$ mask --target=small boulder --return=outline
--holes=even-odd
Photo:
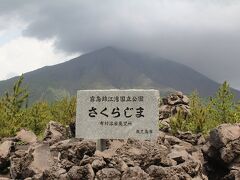
[[[204,137],[201,133],[197,134],[193,134],[192,132],[188,131],[186,132],[178,131],[176,135],[176,137],[177,137],[182,140],[190,143],[193,145],[197,145],[204,144],[206,142]]]
[[[70,139],[62,141],[52,145],[50,148],[52,152],[59,152],[59,157],[57,158],[61,161],[64,159],[66,159],[75,164],[80,165],[80,161],[82,160],[85,155],[90,156],[91,156],[95,153],[96,149],[96,142],[92,141],[84,140],[82,141],[78,139]]]
[[[11,161],[10,172],[12,178],[15,179],[23,179],[29,177],[37,176],[42,177],[43,172],[50,169],[53,165],[54,164],[52,154],[51,156],[49,145],[44,143],[41,144],[35,144],[35,146],[31,146],[27,153],[25,154],[21,154],[24,156],[20,157],[19,157],[15,155],[11,157]]]
[[[66,159],[63,159],[61,162],[62,167],[68,171],[74,166],[74,165],[75,164],[70,161]]]
[[[106,162],[102,159],[95,159],[92,163],[91,165],[93,169],[98,170],[104,168],[106,166]]]
[[[183,94],[182,99],[183,104],[189,105],[190,101],[188,97],[185,95],[184,96]]]
[[[211,145],[217,149],[219,149],[227,145],[228,143],[229,142],[238,139],[240,136],[240,124],[223,124],[210,131],[210,136],[209,140]]]
[[[25,178],[34,176],[34,174],[33,172],[28,170],[28,167],[32,161],[32,156],[29,154],[27,154],[22,157],[20,157],[12,156],[10,159],[11,163],[10,170],[10,174],[11,178],[16,179],[25,179]]]
[[[33,160],[31,164],[30,163],[29,169],[30,169],[35,173],[33,174],[38,174],[44,172],[46,170],[50,169],[53,164],[54,164],[52,154],[51,156],[50,148],[48,144],[42,143],[44,144],[40,144],[35,147],[33,153],[32,152]]]
[[[111,159],[110,164],[115,164],[113,165],[114,167],[115,168],[121,172],[123,172],[127,170],[128,169],[128,165],[125,163],[130,161],[129,160],[128,158],[128,160],[126,159],[121,158],[117,156],[115,156]],[[125,159],[126,161],[126,162],[124,161]]]
[[[122,179],[133,180],[148,180],[152,179],[147,173],[143,171],[140,167],[136,166],[135,167],[131,167],[126,170],[123,174]]]
[[[28,144],[32,144],[37,142],[37,136],[31,131],[27,131],[29,130],[22,129],[22,130],[18,132],[15,138],[18,140],[22,141]]]
[[[172,110],[171,106],[167,105],[163,105],[161,106],[160,106],[159,110],[160,114],[159,119],[161,120],[171,117],[172,113],[171,115],[172,111]]]
[[[105,168],[97,172],[96,177],[99,180],[120,180],[121,178],[121,172],[114,168]]]
[[[56,165],[51,167],[51,169],[47,170],[44,171],[42,176],[43,178],[41,179],[58,179],[62,180],[65,179],[65,180],[69,179],[67,173],[68,172],[64,169],[62,167],[61,169],[57,163]]]
[[[183,93],[180,91],[176,91],[176,95],[180,98],[183,98]]]
[[[5,169],[9,166],[10,160],[9,162],[10,154],[11,152],[14,147],[14,143],[11,141],[4,141],[0,146],[0,172]]]
[[[190,154],[186,151],[184,147],[178,145],[174,145],[172,151],[171,149],[171,153],[170,153],[166,156],[172,159],[178,163],[176,164],[180,164],[187,161],[191,159],[191,158]]]
[[[90,164],[88,164],[84,166],[73,166],[68,172],[68,174],[67,172],[69,178],[73,180],[82,180],[84,179],[89,180],[93,180],[95,175],[93,170]]]
[[[223,163],[229,164],[233,162],[239,160],[240,162],[240,138],[239,138],[235,140],[230,142],[224,147],[220,149],[221,159],[225,162]]]
[[[182,163],[182,164],[170,167],[163,167],[154,165],[150,166],[147,170],[148,174],[155,179],[167,180],[190,179],[198,179],[207,180],[207,177],[203,174],[203,170],[202,166],[199,162],[189,161],[188,162]]]
[[[44,139],[42,140],[49,142],[49,144],[52,144],[65,139],[67,138],[67,130],[64,126],[59,123],[52,121],[51,120],[48,124],[44,134]]]

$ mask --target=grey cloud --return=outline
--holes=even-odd
[[[3,0],[3,6],[0,6],[0,15],[8,17],[14,16],[23,20],[28,24],[23,33],[26,36],[34,37],[40,39],[56,38],[55,44],[56,48],[70,53],[79,52],[85,52],[107,46],[112,46],[126,48],[132,50],[145,52],[161,56],[186,64],[220,82],[224,80],[230,80],[231,84],[240,89],[240,80],[236,77],[240,77],[240,72],[238,68],[240,64],[240,20],[240,1],[234,0],[230,1],[226,0],[181,0],[183,1],[173,0],[169,1],[165,0],[120,0],[106,0],[102,1],[98,0],[61,0],[25,1],[11,0],[12,1]]]

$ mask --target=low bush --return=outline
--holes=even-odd
[[[28,107],[28,95],[26,87],[22,87],[23,77],[22,75],[14,85],[12,91],[6,92],[4,96],[0,98],[0,137],[13,136],[18,131],[22,128],[30,129],[38,135],[42,135],[47,124],[51,120],[59,122],[67,126],[74,118],[76,113],[76,97],[68,98],[64,98],[53,103],[49,103],[46,101],[40,101],[35,103]]]
[[[182,112],[180,111],[170,119],[170,124],[172,132],[175,133],[178,131],[190,131],[194,133],[201,133],[206,134],[213,128],[223,123],[233,123],[240,122],[240,104],[235,101],[233,93],[230,90],[230,88],[227,82],[224,82],[219,88],[217,92],[214,97],[210,97],[209,99],[202,99],[197,92],[193,92],[190,96],[190,110],[191,114],[184,117]]]

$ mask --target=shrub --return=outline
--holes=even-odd
[[[16,132],[23,128],[30,129],[38,135],[42,135],[45,129],[48,122],[52,120],[59,122],[67,126],[74,118],[76,113],[76,97],[68,98],[64,98],[52,103],[51,104],[45,101],[36,102],[29,107],[28,106],[28,93],[26,88],[22,86],[23,80],[23,76],[21,76],[15,84],[14,84],[12,92],[6,92],[4,96],[0,98],[0,137],[10,136],[14,136]]]
[[[8,92],[6,92],[4,96],[1,98],[0,103],[0,109],[1,107],[0,114],[1,112],[0,121],[1,125],[0,136],[8,136],[15,133],[20,128],[21,122],[22,113],[21,110],[24,106],[25,109],[27,107],[28,97],[28,93],[26,88],[22,87],[23,80],[23,76],[20,76],[20,77],[16,82],[13,87],[12,91]]]
[[[237,113],[236,105],[234,101],[234,96],[232,92],[230,90],[229,84],[225,81],[219,88],[215,96],[216,97],[214,97],[210,99],[211,107],[211,119],[215,121],[219,121],[219,123],[233,123],[237,121],[236,113]]]
[[[173,133],[175,133],[179,130],[180,131],[191,131],[194,133],[202,133],[206,134],[213,128],[223,123],[231,123],[240,122],[240,103],[236,103],[234,99],[234,95],[233,95],[227,82],[224,82],[219,88],[215,96],[210,98],[209,100],[205,100],[201,98],[197,92],[193,92],[190,97],[190,110],[191,114],[187,116],[183,116],[181,112],[179,112],[171,118],[170,123],[171,128]]]
[[[186,116],[183,112],[179,111],[175,116],[170,119],[170,125],[173,132],[174,133],[176,133],[178,130],[183,131],[191,131],[195,133],[204,132],[205,130],[205,123],[207,122],[208,118],[208,114],[209,108],[199,96],[197,92],[195,90],[190,96],[190,112],[192,113]]]

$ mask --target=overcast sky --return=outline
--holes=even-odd
[[[59,63],[86,52],[107,46],[112,46],[124,48],[135,51],[146,52],[170,59],[187,65],[215,80],[221,82],[228,80],[233,87],[240,89],[240,0],[103,0],[26,0],[22,1],[18,0],[0,0],[0,79],[5,79],[47,65]]]

